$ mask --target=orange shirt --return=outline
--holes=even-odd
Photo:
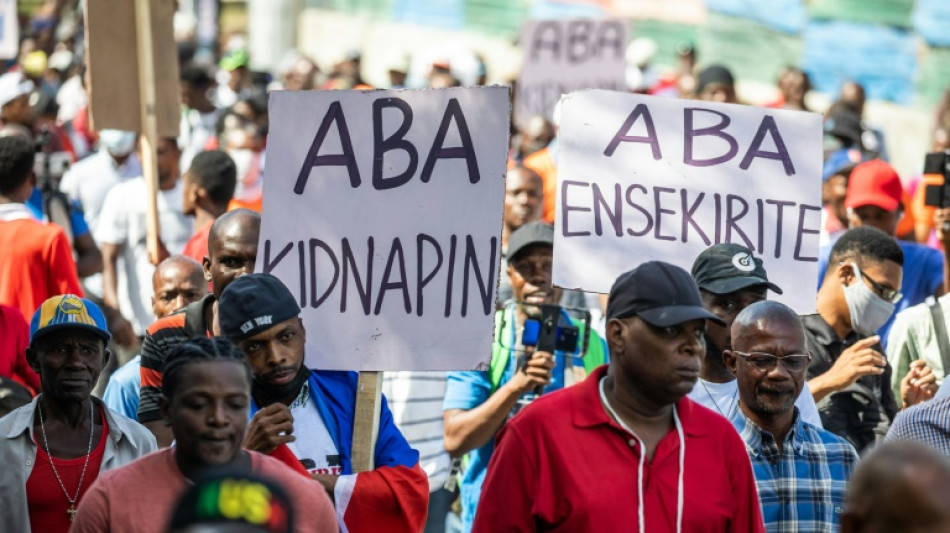
[[[42,302],[53,296],[69,293],[83,296],[69,242],[63,230],[57,226],[25,218],[11,220],[0,220],[0,303],[16,307],[29,321]]]
[[[542,178],[543,190],[543,209],[542,220],[550,224],[554,224],[555,212],[555,208],[557,200],[557,164],[552,155],[550,149],[546,147],[527,156],[523,161],[523,165],[539,174]]]

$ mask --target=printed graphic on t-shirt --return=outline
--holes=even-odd
[[[342,467],[339,452],[329,433],[317,408],[305,386],[305,390],[290,407],[294,422],[294,433],[296,440],[287,445],[310,473],[320,474],[342,475]]]

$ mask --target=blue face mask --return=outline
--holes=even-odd
[[[860,270],[856,263],[850,262],[854,272],[854,282],[849,286],[844,287],[845,298],[848,306],[853,330],[861,335],[868,336],[872,335],[889,320],[895,309],[895,304],[882,298],[868,287],[862,278]]]

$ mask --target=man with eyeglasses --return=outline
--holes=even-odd
[[[731,328],[736,316],[750,305],[767,299],[767,290],[783,295],[783,290],[769,280],[761,258],[755,257],[749,248],[735,243],[722,243],[711,246],[700,253],[693,265],[691,273],[699,288],[704,307],[723,321],[725,325],[709,322],[705,331],[706,353],[701,363],[699,380],[690,393],[689,398],[731,420],[738,410],[739,396],[735,377],[725,366],[722,355],[723,350],[732,348]],[[821,427],[821,422],[814,399],[806,383],[796,402],[802,418],[810,424]]]
[[[805,328],[807,350],[813,355],[807,374],[808,383],[818,407],[824,428],[849,440],[859,452],[883,437],[898,409],[890,383],[891,369],[882,353],[880,337],[874,333],[890,318],[900,294],[904,256],[900,247],[892,237],[875,228],[862,227],[848,230],[835,244],[831,252],[829,265],[817,297],[817,313],[801,317]],[[908,378],[906,389],[909,395],[912,387]]]
[[[930,296],[939,296],[947,292],[947,268],[950,264],[946,258],[950,251],[950,247],[946,247],[943,253],[927,246],[896,238],[898,225],[904,213],[904,190],[900,179],[894,168],[884,161],[877,159],[858,164],[850,173],[844,202],[850,228],[871,227],[879,229],[891,237],[900,248],[905,258],[903,284],[900,288],[904,297],[896,302],[895,313],[875,330],[881,337],[881,345],[887,347],[891,327],[897,313],[923,302]],[[837,265],[831,256],[831,245],[819,248],[819,274]]]
[[[788,307],[778,302],[762,301],[745,308],[736,318],[732,327],[733,349],[723,351],[725,364],[738,380],[740,411],[732,421],[744,441],[752,463],[767,532],[809,531],[830,533],[836,531],[844,505],[845,489],[859,459],[854,447],[845,439],[805,422],[794,404],[805,383],[805,376],[811,357],[806,348],[805,333],[799,317]]]

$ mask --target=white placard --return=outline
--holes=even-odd
[[[510,107],[507,86],[410,91],[276,91],[271,94],[266,177],[264,181],[263,219],[256,271],[276,274],[298,299],[307,333],[306,362],[313,368],[343,370],[461,370],[485,366],[490,355],[499,264]]]
[[[19,50],[19,25],[16,0],[0,0],[0,59],[8,59],[17,58]]]
[[[628,37],[628,22],[616,19],[578,19],[574,20],[529,20],[522,31],[521,43],[524,53],[522,70],[516,87],[515,114],[518,124],[523,125],[532,115],[542,115],[551,119],[556,104],[564,94],[583,89],[594,88],[616,90],[625,90],[625,54]]]
[[[563,100],[559,154],[558,195],[553,273],[555,285],[606,294],[617,276],[648,260],[663,260],[690,270],[696,256],[713,243],[730,242],[746,245],[762,260],[770,279],[785,291],[783,296],[773,296],[801,313],[814,312],[821,202],[822,124],[820,114],[592,90],[571,94]]]

